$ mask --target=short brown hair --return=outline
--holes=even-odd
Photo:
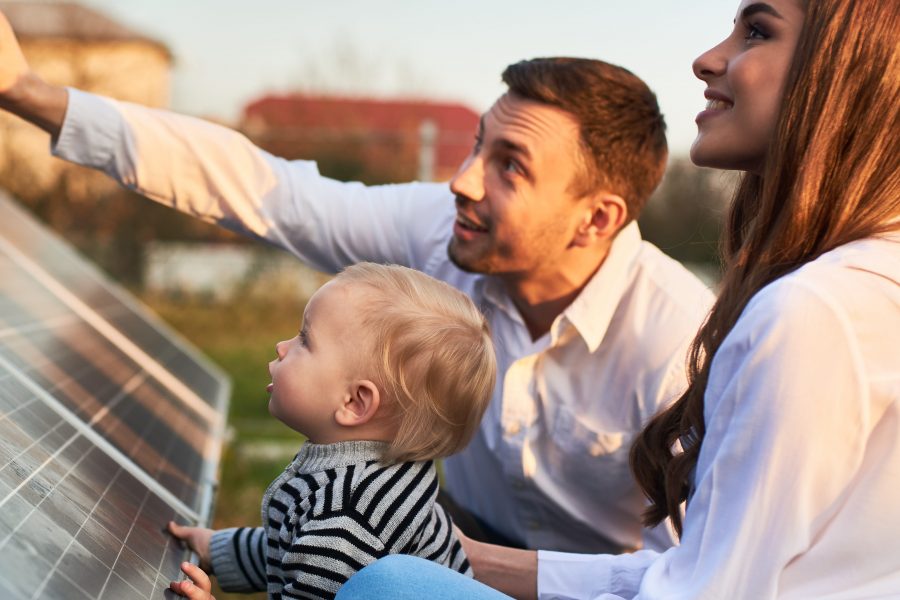
[[[625,69],[599,60],[558,57],[526,60],[507,66],[501,77],[513,95],[559,108],[573,115],[579,121],[581,142],[585,159],[584,172],[573,181],[574,190],[580,197],[602,189],[622,196],[626,203],[629,221],[638,217],[647,200],[662,178],[668,154],[664,123],[655,95],[641,79]]]
[[[405,266],[359,263],[341,271],[336,280],[368,285],[372,293],[366,296],[367,313],[361,316],[361,323],[370,331],[375,370],[375,381],[393,418],[397,420],[397,433],[383,459],[389,462],[427,460],[447,456],[462,450],[472,438],[491,399],[496,377],[496,359],[487,321],[468,296],[447,284]]]

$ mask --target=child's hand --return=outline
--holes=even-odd
[[[168,525],[168,531],[176,538],[185,542],[189,548],[198,555],[200,568],[206,571],[211,571],[210,542],[213,532],[213,530],[205,528],[183,526],[178,524],[171,520]]]
[[[170,589],[180,596],[188,598],[192,600],[216,600],[211,594],[211,583],[207,573],[197,566],[185,561],[181,566],[182,571],[191,579],[170,583]]]

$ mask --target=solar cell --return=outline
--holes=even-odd
[[[47,274],[47,283],[61,296],[68,298],[72,304],[80,303],[86,306],[89,312],[97,315],[110,324],[126,338],[174,373],[202,399],[218,410],[227,399],[228,390],[222,386],[223,376],[206,358],[196,352],[169,327],[140,307],[132,297],[121,290],[93,265],[82,259],[65,243],[32,218],[5,195],[0,194],[0,239],[8,255],[15,255],[24,265],[33,264],[38,272]]]
[[[221,416],[211,411],[206,404],[188,403],[161,384],[145,369],[61,302],[51,297],[31,275],[8,263],[0,268],[0,294],[3,298],[0,314],[0,356],[101,434],[188,505],[197,510],[202,499],[201,488],[205,454],[214,452],[219,442],[216,433]],[[38,298],[44,295],[39,302],[17,301],[16,296],[26,299]],[[0,257],[5,256],[0,244]],[[9,322],[16,326],[5,326]]]
[[[208,522],[229,384],[222,374],[67,247],[0,195],[0,598],[159,598],[170,580],[179,578],[179,564],[188,556],[162,529],[170,519],[196,524]]]
[[[191,517],[175,509],[64,418],[14,376],[4,365],[0,365],[0,486],[0,596],[7,598],[117,598],[150,597],[154,590],[159,591],[179,575],[179,565],[187,553],[161,530],[168,520],[192,521]]]

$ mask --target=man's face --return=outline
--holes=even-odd
[[[530,277],[559,267],[559,261],[571,243],[581,214],[580,203],[570,189],[582,163],[579,126],[572,115],[558,108],[506,94],[483,116],[472,152],[451,181],[450,186],[456,196],[457,218],[448,248],[449,257],[461,269],[472,272]]]

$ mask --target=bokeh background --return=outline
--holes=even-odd
[[[0,2],[35,70],[53,82],[209,119],[239,130],[265,149],[286,157],[318,160],[322,173],[339,179],[378,183],[449,178],[470,147],[478,118],[504,90],[498,75],[506,65],[526,57],[562,55],[597,57],[629,68],[655,89],[668,124],[671,156],[665,179],[640,220],[643,235],[714,285],[718,275],[716,241],[734,176],[692,166],[686,156],[695,132],[693,116],[704,107],[703,86],[691,73],[691,60],[729,33],[737,3],[707,0],[686,3],[657,0],[608,1],[416,0],[310,2],[306,0],[82,0],[71,2]],[[306,299],[327,279],[291,257],[175,213],[129,193],[99,175],[49,157],[48,136],[12,117],[0,114],[0,185],[137,295],[224,368],[235,381],[214,524],[218,527],[257,524],[263,490],[295,453],[302,439],[268,415],[265,387],[275,342],[295,335]]]

